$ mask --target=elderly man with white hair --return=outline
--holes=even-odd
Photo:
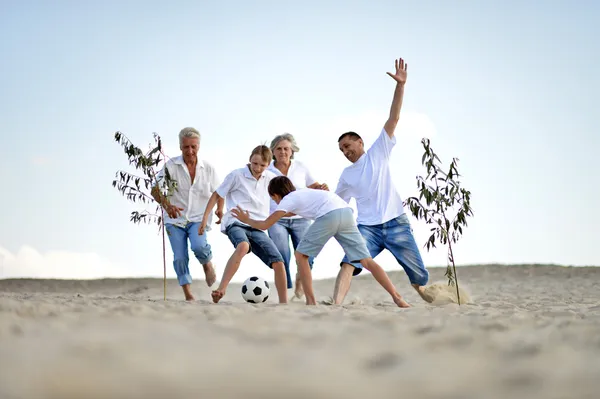
[[[197,155],[200,148],[200,133],[194,128],[188,126],[179,132],[179,142],[181,155],[168,160],[157,176],[159,182],[165,179],[165,169],[169,172],[170,179],[176,182],[176,187],[172,194],[168,195],[155,186],[152,190],[152,195],[163,208],[167,214],[164,219],[165,227],[174,255],[173,265],[180,285],[183,290],[186,300],[191,301],[195,299],[190,289],[192,278],[189,269],[188,240],[192,251],[197,259],[203,265],[207,286],[212,286],[216,280],[215,270],[211,261],[212,257],[211,247],[207,240],[206,231],[201,235],[198,234],[198,228],[203,218],[207,202],[220,183],[214,166]],[[222,198],[217,204],[215,214],[218,218],[216,223],[219,224],[223,215],[224,202]],[[213,220],[210,214],[208,228]]]

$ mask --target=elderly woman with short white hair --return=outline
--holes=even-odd
[[[309,170],[303,163],[294,159],[294,154],[300,151],[293,134],[286,133],[276,136],[272,141],[270,147],[273,154],[273,160],[267,169],[279,176],[287,176],[292,182],[297,189],[308,188],[328,190],[327,184],[321,184],[314,179]],[[291,279],[290,266],[291,252],[289,242],[291,237],[293,249],[295,250],[306,231],[310,225],[312,221],[296,216],[282,218],[270,228],[268,229],[268,233],[283,257],[287,279],[287,289],[293,288]],[[297,272],[296,277],[295,296],[299,298],[303,296],[303,289]],[[271,200],[271,213],[277,208],[277,204]],[[309,264],[312,270],[314,258],[309,258]]]

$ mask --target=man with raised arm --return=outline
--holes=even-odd
[[[339,149],[352,164],[344,169],[341,175],[335,192],[347,202],[355,197],[358,212],[357,224],[373,259],[385,249],[390,251],[405,271],[412,286],[426,302],[431,302],[431,298],[425,293],[425,285],[428,281],[429,274],[424,265],[407,216],[404,211],[402,200],[393,183],[389,165],[391,151],[396,143],[395,130],[399,120],[407,75],[407,65],[402,58],[395,60],[395,73],[386,72],[396,83],[390,114],[379,136],[366,152],[362,138],[356,132],[346,132],[338,138]],[[344,256],[335,286],[333,300],[334,304],[341,304],[349,291],[352,277],[363,271],[360,263],[350,261]]]

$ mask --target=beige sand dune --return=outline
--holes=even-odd
[[[30,398],[57,399],[86,398],[283,398],[600,398],[600,268],[575,268],[544,266],[485,266],[459,268],[459,277],[472,303],[459,306],[451,302],[450,293],[435,305],[423,303],[411,289],[402,271],[389,274],[413,308],[397,309],[369,274],[355,279],[345,305],[307,307],[297,301],[281,307],[272,299],[261,305],[245,304],[239,293],[240,285],[232,285],[223,301],[217,305],[209,303],[210,291],[201,280],[194,283],[196,303],[184,303],[175,281],[168,282],[168,301],[163,301],[163,284],[161,279],[116,279],[85,281],[25,280],[0,280],[0,399]],[[316,294],[323,300],[331,295],[333,280],[315,281]],[[443,269],[431,269],[432,282],[444,282]]]

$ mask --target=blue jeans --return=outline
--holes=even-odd
[[[405,214],[382,224],[370,226],[362,225],[358,225],[358,228],[364,238],[372,258],[374,258],[385,249],[389,250],[405,271],[409,279],[410,283],[422,286],[426,285],[429,279],[429,274],[424,265],[417,245],[415,241],[407,215]],[[358,275],[362,270],[360,263],[349,263],[345,256],[341,263],[348,263],[352,264],[355,268],[353,275]]]
[[[283,258],[287,280],[287,289],[292,288],[292,281],[290,271],[290,266],[291,253],[289,243],[290,236],[291,237],[293,249],[296,250],[297,247],[302,238],[311,224],[309,220],[301,218],[296,218],[294,219],[280,219],[268,229],[269,237],[272,239]],[[314,262],[314,257],[309,257],[309,263],[311,270]]]
[[[249,246],[249,252],[253,253],[266,265],[272,269],[274,263],[283,261],[280,253],[277,249],[273,242],[264,231],[248,226],[239,224],[235,222],[226,228],[226,234],[235,248],[242,242],[248,242]]]
[[[188,239],[191,245],[191,249],[195,256],[202,265],[207,264],[212,258],[211,246],[207,243],[206,233],[202,235],[198,235],[198,228],[201,223],[189,223],[184,227],[182,227],[166,223],[165,227],[174,255],[173,265],[180,285],[191,284],[192,280],[189,270]]]

